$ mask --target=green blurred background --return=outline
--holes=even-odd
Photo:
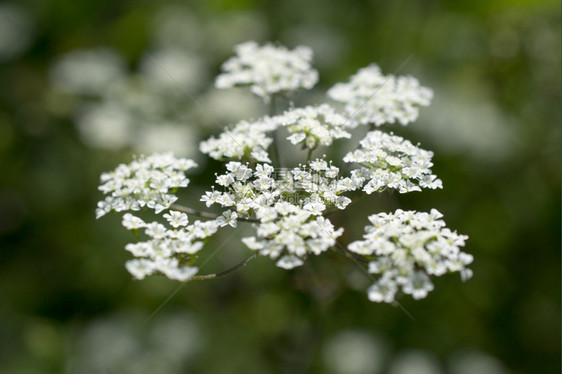
[[[560,2],[552,0],[422,1],[243,1],[223,0],[175,2],[85,0],[78,2],[58,0],[0,3],[0,244],[0,373],[474,373],[560,373]],[[321,80],[313,93],[295,98],[296,102],[320,102],[326,89],[376,61],[388,75],[407,62],[398,74],[412,74],[436,93],[431,107],[422,109],[418,122],[394,131],[435,152],[433,171],[444,181],[444,190],[370,198],[353,212],[334,215],[335,224],[346,226],[345,242],[359,238],[369,214],[397,209],[440,210],[450,227],[470,236],[466,250],[474,255],[474,278],[464,284],[454,275],[435,280],[436,289],[424,300],[399,299],[402,307],[374,304],[365,298],[369,280],[348,259],[332,254],[310,259],[304,267],[289,272],[276,268],[271,260],[258,258],[227,278],[185,285],[157,278],[134,282],[123,266],[129,256],[122,247],[133,238],[120,227],[117,215],[94,220],[99,175],[151,146],[131,140],[139,123],[146,129],[165,118],[187,129],[178,148],[193,157],[198,141],[218,132],[215,119],[229,123],[266,112],[258,102],[242,93],[224,96],[211,89],[213,79],[235,44],[248,40],[277,41],[292,48],[299,44],[312,46]],[[60,57],[75,50],[107,48],[121,57],[131,99],[118,90],[109,96],[81,95],[62,90],[53,70]],[[147,53],[170,48],[186,52],[198,73],[186,79],[190,91],[214,114],[212,119],[176,85],[146,89],[142,82]],[[107,147],[79,124],[84,109],[108,100],[130,106],[134,125],[119,144]],[[228,230],[211,241],[203,273],[220,271],[247,255],[237,241],[247,230]],[[183,200],[193,207],[220,165],[196,156],[201,166]],[[157,107],[147,115],[149,103]],[[169,144],[163,139],[155,148]]]

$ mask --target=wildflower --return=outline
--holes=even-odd
[[[328,217],[335,209],[345,210],[353,202],[345,193],[360,190],[364,191],[355,198],[392,188],[401,193],[419,191],[423,188],[442,188],[442,182],[431,171],[433,154],[401,137],[375,130],[367,133],[357,148],[344,156],[342,161],[352,164],[350,172],[342,177],[338,164],[324,156],[311,159],[312,150],[320,146],[331,146],[335,140],[351,138],[351,130],[359,124],[408,123],[417,118],[419,106],[428,105],[432,92],[410,77],[383,76],[377,66],[373,65],[359,71],[348,83],[334,86],[329,93],[332,98],[345,103],[347,116],[339,114],[327,104],[291,109],[282,114],[251,121],[241,121],[217,136],[200,142],[200,151],[224,163],[224,171],[215,175],[214,183],[199,199],[208,207],[219,205],[222,211],[218,216],[177,205],[175,191],[190,184],[184,173],[197,165],[192,160],[175,158],[170,154],[157,154],[120,165],[112,172],[102,174],[100,189],[106,197],[98,203],[97,218],[111,211],[137,211],[147,207],[162,217],[150,223],[130,213],[123,214],[122,226],[145,237],[138,242],[126,244],[125,248],[134,258],[126,263],[127,269],[137,280],[156,273],[178,281],[189,281],[200,270],[193,264],[208,238],[227,225],[236,229],[240,223],[250,221],[254,232],[241,240],[255,254],[270,257],[281,269],[292,269],[303,265],[308,256],[319,255],[338,245],[337,239],[343,235],[344,227],[336,228]],[[461,250],[467,238],[447,228],[441,214],[433,208],[429,213],[398,210],[393,213],[371,214],[362,239],[351,242],[347,250],[368,263],[368,272],[378,278],[367,290],[369,301],[393,303],[398,293],[407,294],[418,300],[425,297],[435,288],[430,278],[456,272],[466,281],[473,273],[468,267],[474,258]],[[253,92],[267,101],[274,95],[312,86],[318,77],[310,65],[312,54],[308,48],[300,47],[292,51],[270,45],[259,47],[254,41],[237,46],[237,55],[226,62],[216,82],[217,87],[250,86]],[[273,133],[281,127],[289,133],[286,140],[309,150],[306,162],[287,168],[273,168],[268,152],[274,141]],[[185,211],[211,219],[190,221]]]
[[[276,129],[277,125],[266,118],[259,121],[253,122],[241,121],[231,129],[227,130],[220,134],[218,138],[213,137],[200,143],[200,151],[217,160],[229,160],[227,159],[241,160],[244,158],[254,160],[260,162],[271,162],[267,150],[273,141],[273,138],[267,136],[267,132],[270,132]]]
[[[418,116],[420,106],[429,106],[433,93],[431,89],[420,86],[418,80],[410,76],[404,76],[396,77],[392,75],[384,76],[377,65],[373,64],[359,70],[356,74],[351,77],[349,83],[338,83],[328,91],[328,96],[336,101],[344,103],[346,113],[360,124],[373,124],[377,126],[387,123],[394,123],[398,121],[401,125],[405,125],[416,120]]]
[[[187,170],[197,166],[194,161],[187,159],[177,159],[170,153],[154,154],[148,157],[141,157],[127,165],[121,163],[113,172],[101,174],[102,183],[98,189],[108,196],[104,200],[99,202],[96,211],[97,219],[111,211],[139,210],[145,206],[151,208],[158,212],[166,209],[178,199],[168,192],[174,188],[187,187],[189,180],[183,173]]]
[[[421,191],[421,187],[433,189],[442,188],[442,181],[432,174],[431,170],[433,153],[419,148],[401,137],[375,130],[368,133],[360,143],[360,147],[356,150],[347,154],[343,160],[347,162],[353,162],[361,165],[361,177],[368,181],[362,189],[369,194],[389,188],[397,190],[401,193],[416,191]]]
[[[445,227],[445,222],[441,220],[443,215],[433,208],[430,213],[398,210],[394,214],[381,213],[369,216],[370,225],[366,226],[364,240],[356,241],[348,245],[348,249],[353,252],[373,259],[369,262],[369,272],[381,276],[368,291],[370,300],[378,302],[392,302],[397,291],[401,290],[404,294],[410,294],[416,299],[424,298],[434,288],[429,276],[440,276],[448,272],[460,272],[463,279],[472,273],[465,267],[473,261],[472,256],[461,251],[460,247],[464,246],[467,236],[457,234]]]
[[[344,138],[350,138],[351,134],[345,130],[351,128],[354,122],[349,123],[344,117],[336,113],[333,108],[326,104],[318,106],[309,106],[302,108],[292,109],[279,116],[274,117],[273,120],[285,127],[291,135],[287,138],[292,144],[302,144],[303,148],[314,149],[319,145],[328,146],[332,144],[333,140]]]
[[[271,95],[303,89],[310,89],[315,85],[318,79],[318,72],[311,67],[312,51],[309,47],[300,46],[291,51],[281,46],[277,47],[269,43],[260,47],[256,42],[246,42],[235,47],[236,55],[225,62],[222,67],[223,73],[217,77],[215,84],[217,88],[229,88],[239,86],[250,86],[253,93],[268,102]]]

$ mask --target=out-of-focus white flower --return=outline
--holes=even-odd
[[[338,83],[328,91],[328,96],[334,100],[344,103],[347,114],[359,123],[364,125],[371,124],[378,126],[387,123],[394,123],[398,121],[401,125],[405,125],[416,120],[418,116],[420,106],[428,106],[433,96],[432,90],[421,86],[416,78],[409,76],[396,77],[392,75],[384,76],[377,65],[373,64],[360,70],[350,78],[349,83]]]
[[[199,36],[206,35],[204,28],[205,24],[201,22],[201,18],[195,13],[185,7],[178,4],[179,5],[164,5],[158,10],[153,19],[152,25],[151,36],[154,45],[163,48],[177,48],[194,50],[207,40]]]
[[[133,143],[134,137],[134,130],[135,124],[130,112],[124,107],[111,102],[106,102],[98,105],[90,106],[77,115],[76,123],[80,133],[83,142],[93,147],[112,150],[121,149],[129,146]]]
[[[183,96],[185,95],[184,89],[192,90],[199,88],[207,81],[208,75],[205,62],[198,55],[174,48],[167,48],[148,53],[141,61],[139,73],[146,82],[157,90],[165,90]]]
[[[202,113],[200,121],[206,124],[208,128],[217,124],[217,120],[220,123],[236,123],[248,118],[259,118],[263,113],[263,104],[259,98],[247,91],[241,90],[222,90],[211,87],[204,95],[201,99],[202,104],[212,111],[213,117],[210,117]]]
[[[496,358],[482,351],[465,351],[463,352],[459,352],[454,355],[450,361],[450,365],[449,372],[452,374],[470,374],[475,373],[498,374],[507,374],[509,371],[503,363]]]
[[[387,354],[387,348],[381,339],[366,332],[353,330],[343,330],[337,332],[329,338],[323,352],[323,356],[326,367],[336,374],[374,374],[379,373],[385,361]]]
[[[431,355],[423,351],[410,351],[399,354],[399,356],[394,359],[388,371],[389,374],[442,374],[443,372],[437,359]]]
[[[16,59],[28,49],[33,38],[34,32],[34,23],[29,13],[24,8],[12,4],[4,3],[0,5],[0,62],[8,61]]]
[[[197,138],[192,128],[187,124],[169,122],[167,123],[155,123],[150,126],[145,126],[139,129],[134,140],[133,147],[143,153],[162,152],[172,152],[177,155],[189,157],[195,157],[197,154],[196,149]]]
[[[51,78],[55,85],[66,92],[78,94],[99,94],[106,90],[108,86],[123,78],[125,71],[125,65],[121,58],[114,52],[108,49],[103,49],[84,50],[75,50],[68,53],[57,60],[51,69]]]
[[[239,86],[250,86],[252,92],[268,102],[271,95],[294,91],[300,89],[310,89],[315,85],[318,79],[318,72],[311,67],[312,51],[309,47],[300,46],[291,51],[281,46],[277,47],[269,43],[260,47],[256,42],[246,42],[235,47],[236,55],[225,62],[222,67],[223,73],[216,78],[216,88],[229,88]]]

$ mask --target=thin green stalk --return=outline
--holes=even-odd
[[[171,204],[170,209],[185,213],[196,216],[204,218],[215,219],[221,215],[221,214],[214,213],[197,210],[195,209],[178,204]],[[250,222],[256,223],[261,221],[251,218],[237,218],[237,221]]]
[[[190,280],[205,280],[217,278],[227,275],[233,272],[239,268],[245,265],[256,257],[257,257],[257,253],[253,254],[234,266],[223,271],[218,273],[209,274],[201,275],[195,275],[190,278]]]
[[[273,152],[276,163],[279,168],[283,167],[283,163],[282,161],[278,138],[278,131],[277,129],[272,133],[273,141]],[[275,116],[277,111],[276,105],[276,101],[277,95],[273,94],[270,99],[269,108],[269,116]]]
[[[311,147],[308,151],[307,156],[307,163],[310,162],[313,150]]]
[[[216,219],[221,214],[217,214],[198,210],[192,208],[177,204],[171,204],[170,209],[185,213],[192,215],[198,216],[204,218]]]

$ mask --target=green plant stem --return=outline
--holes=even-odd
[[[283,167],[283,163],[281,158],[281,154],[279,145],[278,136],[278,130],[276,129],[273,133],[272,135],[273,139],[273,152],[276,163],[279,168]],[[269,116],[271,117],[276,115],[276,98],[277,98],[275,94],[273,94],[270,99],[269,108]]]
[[[209,274],[201,275],[195,275],[190,278],[190,280],[205,280],[217,278],[227,275],[233,272],[239,268],[245,265],[256,257],[257,257],[257,253],[253,254],[234,266],[223,271],[218,273]]]
[[[215,219],[221,215],[217,214],[198,210],[192,208],[177,204],[171,204],[170,209],[189,214],[205,218]]]
[[[170,209],[185,213],[196,216],[204,218],[215,219],[222,214],[219,214],[208,212],[198,210],[178,204],[171,204]],[[261,221],[251,218],[237,218],[237,221],[250,222],[256,223]]]
[[[351,259],[359,261],[363,263],[368,263],[371,262],[360,255],[350,251],[346,248],[342,246],[338,245],[334,247],[338,252]]]
[[[308,151],[307,156],[307,163],[310,162],[313,150],[311,147]]]

